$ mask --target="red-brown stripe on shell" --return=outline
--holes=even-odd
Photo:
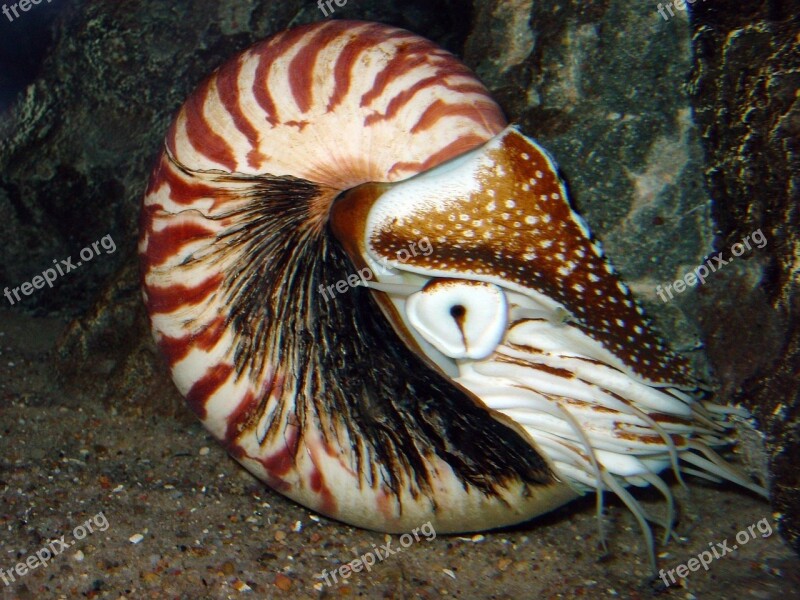
[[[657,472],[683,461],[702,471],[751,485],[707,449],[726,442],[725,413],[694,400],[699,390],[684,362],[656,339],[632,298],[568,204],[564,187],[548,154],[506,123],[484,86],[454,56],[412,33],[376,23],[329,21],[282,32],[248,50],[214,72],[182,106],[170,128],[143,203],[140,246],[144,297],[157,343],[168,360],[175,383],[204,424],[246,468],[284,494],[313,509],[355,525],[392,532],[406,531],[429,520],[438,532],[479,530],[525,521],[591,489],[615,491],[643,518],[624,485],[656,484],[672,500]]]

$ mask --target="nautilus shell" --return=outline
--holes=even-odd
[[[652,331],[642,311],[570,205],[552,157],[507,121],[482,84],[454,56],[408,31],[373,23],[332,20],[279,33],[218,68],[187,100],[172,123],[144,199],[140,244],[144,297],[156,341],[168,361],[175,384],[207,428],[245,468],[283,494],[322,514],[365,528],[401,533],[429,520],[439,533],[478,530],[523,522],[590,491],[614,491],[633,510],[649,537],[648,517],[625,488],[654,484],[672,501],[670,491],[657,474],[665,469],[727,479],[762,491],[710,450],[729,443],[728,409],[706,402],[707,390]]]

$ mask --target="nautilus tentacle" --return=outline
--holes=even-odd
[[[168,360],[175,383],[204,424],[246,468],[284,494],[317,511],[359,526],[394,532],[430,521],[439,532],[483,529],[525,521],[592,489],[619,494],[643,523],[646,516],[624,486],[655,485],[673,502],[657,473],[669,467],[754,486],[709,449],[728,442],[726,413],[702,402],[703,391],[681,358],[671,353],[650,330],[642,312],[570,206],[552,159],[535,143],[507,124],[483,85],[453,55],[406,31],[374,23],[330,21],[280,33],[219,68],[191,95],[174,120],[145,196],[140,243],[144,296],[156,341]]]

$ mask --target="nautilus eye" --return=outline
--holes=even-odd
[[[507,303],[502,290],[495,285],[466,280],[435,279],[426,285],[422,290],[411,295],[406,302],[406,310],[410,324],[422,337],[447,356],[456,359],[464,358],[483,359],[492,353],[504,336],[507,324]]]
[[[729,442],[728,408],[712,405],[682,358],[672,353],[652,332],[640,308],[571,207],[553,159],[535,142],[507,122],[483,85],[454,56],[412,33],[371,22],[329,21],[282,32],[242,53],[213,73],[182,106],[170,128],[144,200],[140,245],[144,297],[155,337],[189,406],[244,467],[279,491],[314,510],[359,526],[391,532],[407,531],[429,521],[439,533],[486,529],[525,521],[589,491],[615,491],[633,511],[649,538],[648,515],[625,488],[653,484],[672,502],[670,491],[657,474],[663,470],[724,478],[763,492],[710,449]]]

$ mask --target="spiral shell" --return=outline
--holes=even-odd
[[[318,283],[335,282],[353,272],[342,252],[334,247],[324,225],[334,197],[364,182],[399,180],[431,168],[487,141],[504,128],[504,117],[482,84],[453,56],[428,41],[400,29],[372,23],[331,21],[283,32],[249,50],[217,70],[188,99],[173,122],[145,197],[140,242],[145,300],[157,342],[167,359],[176,385],[205,425],[245,467],[286,495],[322,513],[365,527],[399,532],[426,521],[437,507],[447,508],[433,521],[439,531],[484,528],[487,521],[516,522],[561,503],[575,493],[554,479],[544,460],[513,430],[403,348],[366,293],[343,294],[341,311],[331,314],[317,292]],[[457,448],[448,436],[483,428],[484,448]],[[424,433],[420,425],[443,433]]]
[[[510,126],[482,84],[454,56],[410,32],[370,22],[328,21],[280,33],[218,68],[187,100],[172,123],[144,200],[140,245],[144,297],[157,343],[168,360],[173,379],[194,412],[240,463],[280,492],[317,511],[356,525],[387,531],[406,531],[429,520],[438,532],[479,530],[525,521],[590,490],[614,490],[633,511],[649,537],[644,513],[624,486],[655,485],[673,500],[657,473],[665,468],[717,475],[762,492],[709,449],[728,442],[727,411],[704,401],[705,388],[693,378],[685,360],[671,352],[652,332],[639,307],[570,205],[553,159],[537,144]]]

